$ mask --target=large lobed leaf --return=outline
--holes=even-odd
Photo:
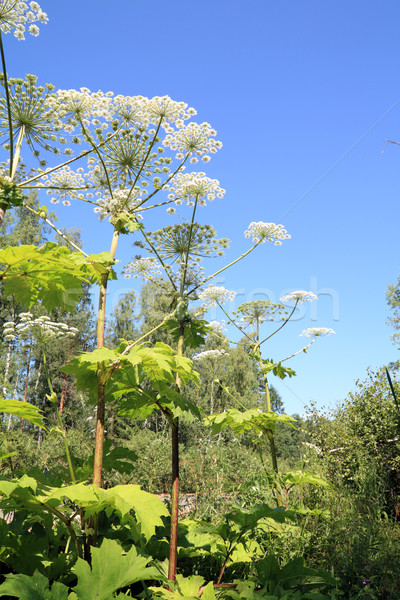
[[[200,376],[193,370],[192,361],[186,357],[180,356],[168,345],[158,342],[154,347],[134,346],[127,351],[129,343],[125,342],[116,349],[100,348],[91,352],[85,353],[71,360],[61,371],[75,376],[78,389],[91,392],[94,399],[96,393],[99,364],[103,365],[102,376],[106,387],[106,397],[121,400],[121,414],[146,417],[161,405],[170,411],[173,416],[193,415],[200,418],[200,413],[197,407],[178,393],[175,383],[177,373],[183,382],[191,381],[197,385]],[[142,386],[144,380],[151,383],[151,388]]]
[[[2,497],[0,505],[3,510],[26,509],[40,513],[47,510],[56,509],[63,513],[68,512],[68,501],[71,506],[81,506],[87,517],[106,509],[109,513],[116,512],[123,518],[129,516],[133,510],[139,530],[147,540],[154,534],[156,527],[162,525],[162,517],[169,514],[167,509],[163,502],[156,496],[140,489],[139,485],[120,485],[106,490],[93,485],[79,484],[54,488],[38,484],[36,480],[25,475],[17,481],[0,480],[0,493]]]
[[[104,539],[100,548],[92,548],[91,552],[92,558],[92,567],[85,561],[79,558],[73,568],[78,580],[77,586],[73,589],[79,600],[109,600],[117,590],[141,580],[162,579],[158,570],[154,567],[147,567],[150,557],[139,554],[134,546],[125,553],[116,540]]]
[[[59,246],[51,241],[40,247],[30,245],[10,246],[0,251],[0,264],[5,266],[0,276],[0,280],[3,284],[3,291],[5,295],[13,295],[18,302],[29,308],[38,301],[49,311],[58,306],[66,310],[74,310],[76,303],[82,294],[82,282],[98,281],[101,276],[110,265],[110,258],[107,253],[85,257],[77,253],[73,253],[64,246]]]
[[[53,583],[51,589],[49,580],[39,572],[35,572],[32,576],[21,574],[10,574],[6,575],[6,579],[0,586],[0,597],[7,596],[15,597],[21,600],[68,600],[68,588],[63,584],[56,582]]]
[[[212,426],[212,433],[215,434],[228,427],[232,428],[237,434],[242,434],[249,430],[259,434],[266,431],[274,431],[276,422],[281,422],[289,424],[294,428],[293,422],[297,420],[285,414],[279,415],[273,411],[265,412],[261,412],[257,409],[250,409],[242,412],[233,408],[223,413],[213,414],[205,418],[205,423]]]
[[[30,403],[17,400],[10,400],[0,399],[0,411],[5,413],[14,415],[19,417],[37,426],[44,428],[42,412],[40,409]]]

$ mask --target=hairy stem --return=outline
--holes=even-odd
[[[102,480],[102,469],[104,438],[105,416],[105,390],[106,384],[103,377],[104,371],[104,363],[98,363],[98,391],[95,448],[93,474],[93,484],[101,488]],[[107,287],[111,265],[101,280],[98,314],[97,333],[97,348],[104,347],[105,327],[106,301]],[[114,230],[110,251],[110,253],[113,260],[116,253],[119,237],[119,233]]]
[[[174,418],[171,423],[172,457],[172,482],[171,505],[171,525],[170,536],[169,559],[168,579],[174,582],[176,578],[177,558],[178,517],[179,501],[179,422],[178,418]],[[184,339],[184,325],[180,322],[180,333],[178,342],[177,355],[183,356]],[[178,391],[181,392],[181,380],[178,374],[176,376],[176,383]]]

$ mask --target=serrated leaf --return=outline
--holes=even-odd
[[[66,247],[59,246],[52,242],[48,242],[42,246],[24,245],[10,247],[0,250],[0,264],[7,266],[0,276],[0,280],[3,284],[3,291],[5,295],[13,295],[17,301],[29,308],[38,301],[49,311],[58,306],[66,310],[74,310],[76,303],[82,294],[82,282],[90,283],[90,274],[74,260],[73,255]]]
[[[148,492],[141,490],[139,485],[119,485],[105,491],[113,498],[113,504],[123,517],[128,514],[133,509],[142,534],[148,539],[154,534],[157,526],[161,526],[163,522],[161,517],[169,515],[168,509],[162,501],[156,496]]]
[[[97,486],[81,483],[50,490],[46,495],[39,498],[42,503],[56,506],[61,503],[66,497],[73,503],[82,507],[87,515],[95,514],[105,509],[118,512],[123,517],[128,516],[133,509],[141,532],[147,539],[154,535],[156,527],[162,525],[161,517],[169,514],[165,505],[158,497],[143,490],[137,485],[120,485],[107,489],[98,488]]]
[[[207,335],[212,329],[205,320],[199,320],[192,318],[184,325],[184,342],[185,346],[195,349],[204,344]],[[162,326],[168,329],[174,341],[177,342],[181,334],[180,322],[176,319],[171,318],[166,320]]]
[[[285,423],[296,429],[293,423],[297,420],[287,415],[282,414],[278,414],[272,411],[263,412],[256,409],[250,409],[242,412],[236,409],[230,409],[223,413],[210,415],[204,419],[205,423],[212,426],[212,433],[215,434],[227,427],[231,428],[238,434],[242,434],[248,431],[253,431],[257,434],[268,431],[274,431],[276,422]]]
[[[35,425],[46,429],[44,426],[43,421],[42,411],[38,408],[30,403],[17,400],[10,400],[0,399],[0,411],[8,414],[12,414],[21,418]]]
[[[18,598],[21,600],[68,600],[68,588],[61,583],[55,582],[50,589],[49,584],[49,580],[39,572],[35,572],[31,577],[23,574],[12,574],[6,575],[6,579],[0,586],[0,597],[5,596],[10,596]]]
[[[85,561],[79,558],[73,568],[78,579],[78,583],[73,590],[80,600],[109,600],[116,591],[126,586],[141,580],[160,579],[159,571],[153,567],[147,567],[150,557],[138,554],[134,545],[127,553],[123,550],[116,540],[104,539],[100,548],[91,548],[92,567]]]

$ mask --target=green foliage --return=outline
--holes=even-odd
[[[121,414],[148,416],[156,409],[167,410],[175,416],[190,415],[201,416],[196,406],[188,401],[174,389],[176,374],[178,374],[183,382],[198,383],[198,374],[193,370],[191,361],[185,357],[177,355],[167,344],[158,343],[152,348],[141,346],[131,346],[124,341],[117,349],[99,348],[90,353],[85,353],[78,357],[71,360],[63,371],[76,377],[78,389],[95,393],[97,386],[98,365],[103,362],[102,380],[107,385],[110,398],[121,399],[120,406]],[[153,389],[146,389],[141,385],[145,378],[150,381]]]
[[[32,245],[23,245],[6,248],[0,251],[0,261],[5,267],[0,277],[2,283],[3,293],[7,296],[14,296],[15,300],[30,308],[39,300],[47,310],[52,310],[55,306],[59,306],[66,310],[73,311],[82,293],[82,283],[88,283],[92,278],[97,280],[109,265],[108,252],[85,259],[76,253],[72,253],[65,247],[61,247],[52,242],[48,242],[39,248]]]
[[[212,430],[213,434],[218,433],[225,428],[230,427],[238,434],[242,434],[249,430],[256,434],[260,434],[267,431],[274,431],[277,422],[290,424],[294,427],[293,423],[295,419],[287,415],[279,415],[272,411],[263,412],[258,409],[250,409],[242,412],[237,409],[230,409],[224,413],[211,415],[205,418],[206,424],[212,425]]]
[[[272,372],[273,374],[281,379],[285,379],[287,376],[290,378],[296,375],[296,373],[293,369],[286,367],[282,366],[281,362],[275,363],[271,360],[267,359],[262,361],[263,363],[263,372],[267,374],[268,373]]]
[[[7,414],[14,415],[31,423],[40,427],[44,427],[43,417],[40,410],[35,406],[28,403],[17,400],[10,400],[0,399],[0,411]]]
[[[108,489],[102,489],[92,485],[78,484],[53,488],[40,483],[34,478],[24,475],[18,480],[8,481],[0,479],[0,492],[2,496],[0,506],[4,512],[17,509],[28,510],[38,513],[51,512],[67,523],[69,516],[75,512],[73,506],[80,505],[87,518],[104,510],[110,514],[115,511],[122,518],[131,520],[130,511],[134,510],[137,531],[146,537],[147,539],[153,535],[157,526],[162,524],[161,517],[168,514],[166,507],[158,498],[140,489],[140,487],[135,485],[116,486]]]
[[[37,572],[31,576],[20,574],[8,574],[5,581],[0,586],[0,596],[10,596],[18,598],[21,600],[68,600],[68,588],[61,583],[54,582],[50,590],[50,583],[48,579],[40,573]]]
[[[2,177],[0,177],[0,203],[3,208],[9,208],[23,205],[23,196],[19,187],[15,183],[7,181]]]
[[[154,567],[147,566],[151,557],[139,554],[133,545],[127,553],[123,550],[116,540],[104,539],[100,548],[92,548],[92,563],[90,568],[88,563],[82,559],[78,559],[72,570],[78,576],[78,583],[73,589],[79,600],[109,600],[116,591],[139,581],[162,579],[160,571]]]
[[[188,314],[185,321],[184,336],[184,343],[186,347],[194,349],[204,344],[207,333],[211,331],[210,327],[208,325],[207,321],[195,319]],[[180,333],[180,320],[171,318],[165,321],[163,325],[170,333],[174,342],[178,341]]]

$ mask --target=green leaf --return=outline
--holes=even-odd
[[[286,367],[282,366],[281,362],[275,363],[271,360],[263,360],[263,366],[262,371],[267,374],[272,371],[274,375],[282,379],[286,378],[287,376],[290,378],[296,375],[296,373],[293,369]]]
[[[332,487],[332,484],[325,479],[319,476],[309,472],[305,471],[290,471],[281,476],[283,485],[287,487],[290,485],[298,485],[309,484],[321,487]]]
[[[0,586],[0,597],[5,596],[10,596],[18,598],[22,600],[68,600],[68,588],[63,584],[54,582],[50,590],[49,580],[39,572],[36,572],[31,576],[20,574],[12,574],[6,575],[6,579]]]
[[[108,279],[113,280],[118,279],[115,272],[111,267],[118,261],[115,261],[109,252],[105,251],[98,254],[91,254],[87,257],[77,252],[71,254],[71,259],[85,271],[94,280],[98,283],[100,283],[103,275],[108,274]]]
[[[79,558],[73,568],[78,580],[77,585],[73,589],[79,600],[109,600],[116,591],[138,581],[161,578],[158,570],[153,567],[147,567],[150,557],[139,554],[134,546],[127,552],[123,550],[116,540],[104,539],[100,548],[91,548],[92,567],[85,561]]]
[[[119,485],[105,490],[96,486],[80,483],[51,490],[45,495],[38,499],[45,504],[50,504],[55,507],[62,503],[66,497],[74,504],[80,505],[88,516],[106,509],[110,512],[116,511],[123,517],[127,516],[133,510],[141,532],[148,539],[154,534],[156,527],[162,525],[162,516],[168,516],[168,510],[162,501],[156,496],[144,491],[137,485]]]
[[[184,325],[184,342],[185,346],[195,349],[204,344],[207,335],[212,329],[205,320],[198,320],[191,317]],[[180,328],[180,324],[178,320],[172,318],[165,321],[163,325],[166,329],[168,329],[174,341],[178,341],[181,333]]]
[[[127,515],[133,509],[142,534],[148,539],[155,534],[155,530],[157,526],[161,526],[163,522],[161,517],[169,515],[168,509],[162,501],[156,496],[148,492],[141,490],[139,485],[119,485],[106,490],[110,498],[112,498],[115,509],[120,512],[122,516]]]
[[[119,212],[116,216],[110,219],[116,230],[121,234],[128,234],[143,228],[142,224],[137,221],[136,215],[123,211],[124,212]]]
[[[282,414],[279,415],[271,411],[262,412],[257,409],[249,409],[242,412],[236,409],[230,409],[224,413],[212,414],[204,419],[206,425],[212,425],[212,433],[215,434],[227,427],[231,428],[238,434],[242,434],[248,431],[252,431],[257,434],[264,433],[267,431],[274,431],[276,422],[283,422],[295,428],[293,424],[296,420],[292,417]]]
[[[184,598],[188,600],[191,599],[197,599],[199,591],[205,581],[203,577],[198,575],[193,575],[188,577],[178,574],[175,582],[170,582],[171,590],[163,588],[150,587],[154,594],[167,600],[176,600]],[[214,600],[215,596],[210,595],[210,590],[207,588],[206,598],[209,600]],[[211,586],[213,585],[211,581]]]
[[[43,418],[41,410],[35,406],[29,403],[17,400],[8,400],[0,399],[0,411],[8,414],[12,414],[21,418],[37,426],[41,427],[45,429],[43,422]]]
[[[3,291],[6,296],[13,295],[17,301],[29,308],[37,301],[41,301],[43,306],[50,311],[57,306],[70,311],[74,310],[76,303],[82,294],[82,282],[90,283],[91,275],[88,268],[77,264],[73,254],[65,247],[61,247],[54,243],[48,242],[40,248],[32,245],[23,245],[12,247],[7,247],[0,251],[0,263],[6,266],[0,278],[3,283]]]

